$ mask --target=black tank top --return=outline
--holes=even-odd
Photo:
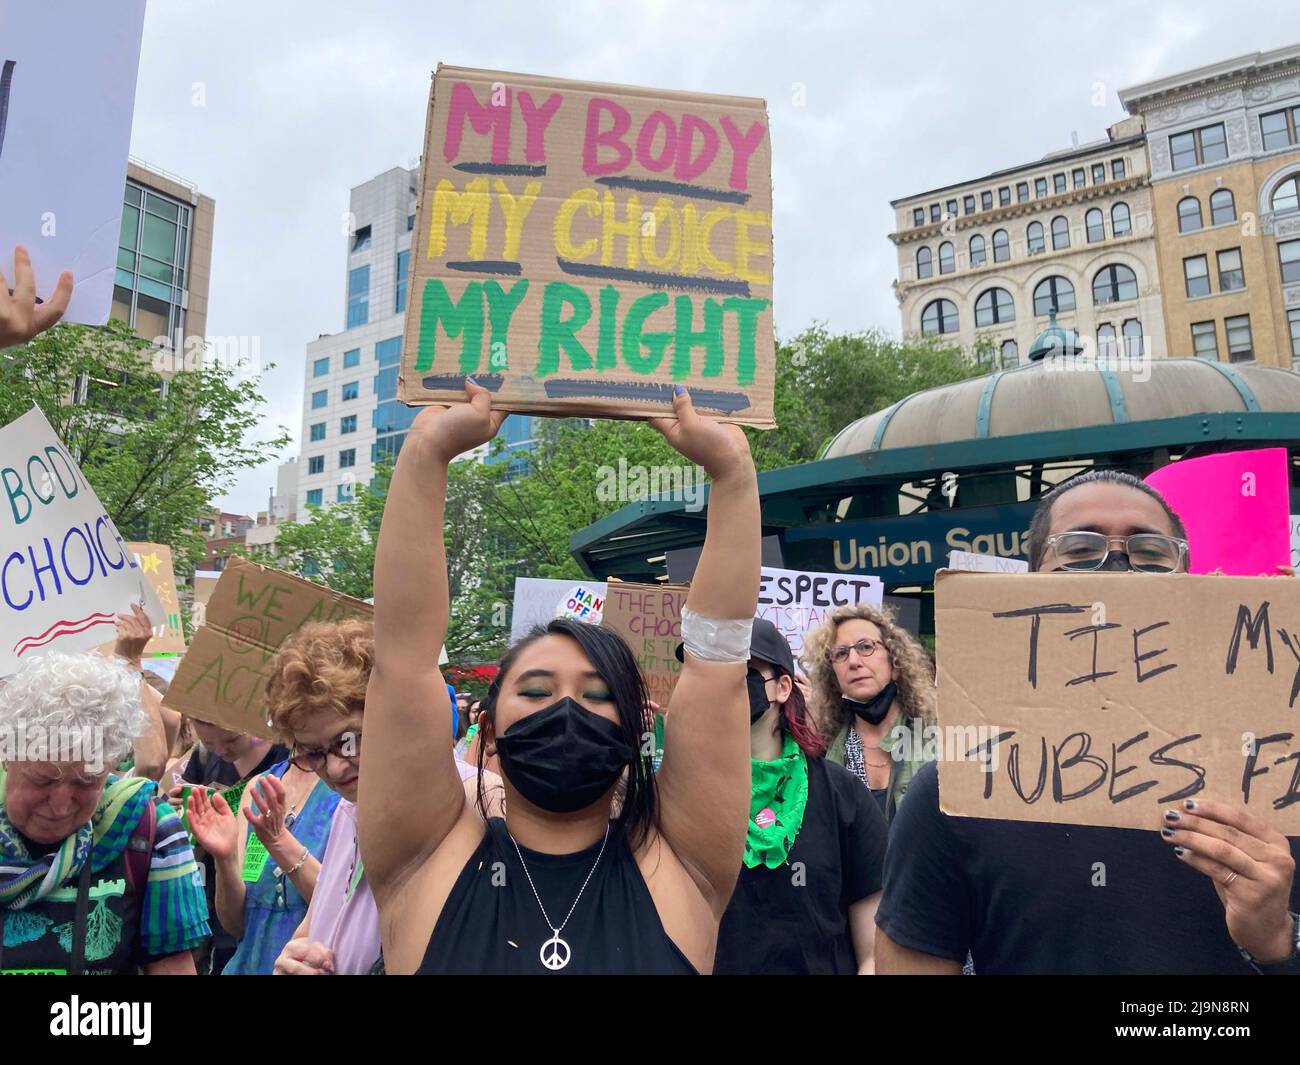
[[[696,970],[665,932],[648,888],[622,833],[612,824],[606,849],[560,936],[569,949],[569,963],[553,970],[542,962],[541,949],[552,937],[502,818],[490,819],[483,840],[464,868],[445,903],[418,972],[424,974],[696,974]],[[555,926],[564,921],[599,853],[601,841],[574,854],[548,855],[520,847],[538,894]],[[563,953],[563,948],[552,944],[547,953]]]

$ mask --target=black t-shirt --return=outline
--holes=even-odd
[[[928,763],[916,775],[892,825],[885,871],[885,892],[876,922],[899,945],[933,956],[963,961],[969,949],[978,974],[1252,974],[1227,932],[1223,908],[1209,878],[1182,862],[1154,825],[1150,831],[957,817],[939,811],[937,763]],[[1300,909],[1300,878],[1293,887],[1290,909]],[[1300,839],[1292,839],[1291,850],[1300,859]]]
[[[820,758],[808,758],[808,795],[803,822],[785,864],[775,869],[742,867],[736,889],[720,924],[714,974],[854,974],[858,968],[847,917],[849,906],[881,890],[888,830],[882,811],[851,771]]]
[[[183,782],[223,788],[234,786],[244,780],[269,771],[271,767],[287,759],[289,755],[287,748],[277,745],[270,745],[265,756],[254,769],[242,776],[235,764],[219,758],[199,744],[195,747],[182,774]]]

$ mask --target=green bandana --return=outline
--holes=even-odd
[[[808,793],[807,759],[791,735],[785,735],[781,757],[773,761],[752,760],[751,814],[748,824],[744,861],[747,868],[762,866],[774,869],[784,864],[802,825]]]

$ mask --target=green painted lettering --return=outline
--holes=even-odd
[[[672,334],[667,332],[645,333],[643,329],[646,319],[657,310],[667,306],[669,299],[665,293],[660,292],[646,295],[633,302],[624,321],[622,337],[622,353],[625,364],[634,372],[645,375],[652,374],[657,370],[672,339]]]
[[[706,298],[704,304],[704,326],[698,331],[693,330],[693,302],[690,296],[680,295],[675,298],[675,332],[673,370],[673,380],[685,380],[691,376],[691,350],[697,346],[705,348],[705,361],[700,377],[717,377],[723,370],[724,356],[722,321],[722,309],[719,303],[711,298]]]
[[[546,285],[543,300],[537,374],[541,378],[559,371],[561,350],[567,355],[575,370],[591,369],[593,363],[592,358],[575,335],[591,317],[591,301],[583,290],[565,282],[555,281]],[[572,307],[573,313],[566,319],[561,317],[564,306]]]
[[[496,280],[488,280],[484,286],[486,294],[491,335],[490,348],[492,355],[488,369],[493,372],[500,372],[508,369],[508,342],[510,325],[513,314],[528,290],[530,280],[522,279],[513,285],[509,292],[504,291]],[[496,354],[498,350],[503,354],[498,358]]]
[[[426,372],[433,368],[436,355],[436,335],[440,324],[449,338],[463,337],[460,359],[460,373],[471,374],[478,370],[480,365],[483,330],[483,283],[478,281],[468,282],[459,302],[453,302],[443,282],[438,279],[427,279],[423,290],[415,372]]]

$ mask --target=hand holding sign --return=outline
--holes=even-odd
[[[35,278],[27,248],[19,245],[14,252],[13,290],[4,274],[0,270],[0,348],[24,344],[59,321],[67,309],[73,288],[73,277],[69,271],[62,272],[51,298],[43,302],[36,300]]]
[[[147,615],[139,604],[133,603],[129,614],[119,614],[117,620],[117,638],[113,653],[136,668],[140,668],[142,654],[153,634],[151,622]]]
[[[437,462],[445,465],[459,455],[471,450],[493,439],[507,415],[506,411],[492,411],[490,393],[467,377],[465,384],[466,404],[453,406],[432,405],[416,418],[408,435],[407,447],[415,446],[422,456],[427,455]]]
[[[704,468],[711,480],[717,480],[737,470],[742,472],[752,464],[747,438],[738,426],[705,418],[697,412],[687,390],[680,385],[675,388],[673,402],[674,418],[651,418],[648,423],[661,434],[673,448],[689,460]]]
[[[1289,912],[1289,900],[1296,866],[1286,837],[1239,806],[1204,798],[1189,801],[1164,813],[1162,837],[1173,846],[1179,858],[1212,879],[1225,911],[1228,932],[1235,943],[1262,963],[1282,961],[1290,956],[1295,942],[1294,924]]]

